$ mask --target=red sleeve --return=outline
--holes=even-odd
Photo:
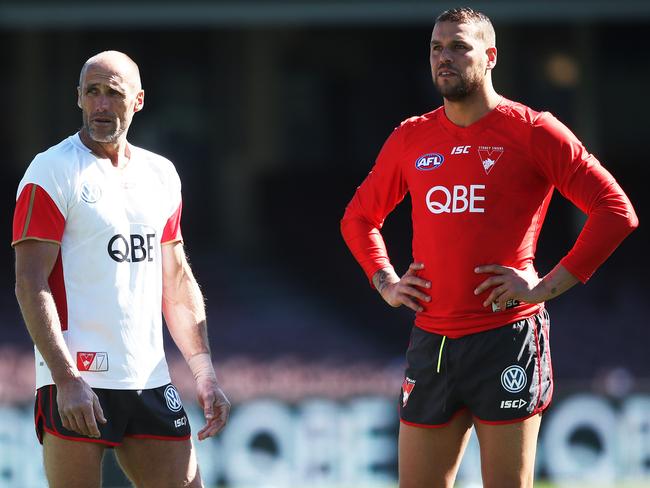
[[[182,201],[181,201],[175,212],[170,216],[164,228],[161,240],[162,244],[173,242],[182,241],[181,227],[180,226],[182,210]]]
[[[372,170],[357,190],[347,207],[341,222],[341,231],[345,242],[371,282],[374,274],[379,270],[390,265],[390,261],[385,244],[380,232],[386,217],[405,196],[407,189],[406,182],[402,173],[400,161],[403,147],[403,131],[397,128],[387,140],[379,154]]]
[[[41,187],[35,184],[27,184],[22,190],[17,200],[14,213],[12,246],[26,239],[35,239],[60,243],[63,235],[65,224],[65,218],[47,192]]]
[[[535,158],[550,181],[560,192],[588,216],[586,222],[573,247],[560,262],[564,267],[583,283],[587,281],[595,271],[612,253],[627,235],[638,226],[638,220],[631,202],[614,178],[582,144],[569,129],[549,114],[542,114],[537,120],[533,129],[531,145],[535,154]]]

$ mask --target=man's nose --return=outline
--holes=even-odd
[[[445,47],[441,50],[440,57],[440,62],[444,63],[445,62],[450,62],[452,59],[452,52],[450,48]]]
[[[107,96],[101,95],[96,98],[96,100],[95,111],[99,112],[103,112],[108,110],[109,106],[109,101]]]

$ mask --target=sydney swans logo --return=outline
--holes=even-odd
[[[486,174],[489,174],[497,162],[504,152],[504,148],[501,146],[478,146],[478,152],[479,156]]]

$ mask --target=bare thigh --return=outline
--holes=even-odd
[[[444,427],[431,428],[415,427],[401,423],[399,434],[399,488],[452,488],[454,483],[461,459],[470,436],[472,421],[470,414],[465,410]]]
[[[48,483],[50,488],[99,488],[101,484],[101,465],[105,447],[101,444],[95,443],[66,440],[44,432],[43,445],[44,465]]]
[[[115,448],[116,456],[122,468],[137,488],[177,488],[184,487],[203,488],[199,472],[194,448],[190,439],[179,441],[148,439],[138,439],[126,437],[121,445]]]
[[[480,446],[481,468],[484,488],[533,488],[534,469],[537,440],[541,421],[541,414],[516,423],[497,425],[482,424],[476,421],[475,426]]]

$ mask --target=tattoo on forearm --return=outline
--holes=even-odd
[[[555,295],[557,293],[557,289],[556,287],[552,287],[550,291],[552,295]]]
[[[373,283],[378,292],[381,294],[383,289],[388,283],[387,281],[389,277],[388,273],[382,269],[376,272],[373,277]]]

